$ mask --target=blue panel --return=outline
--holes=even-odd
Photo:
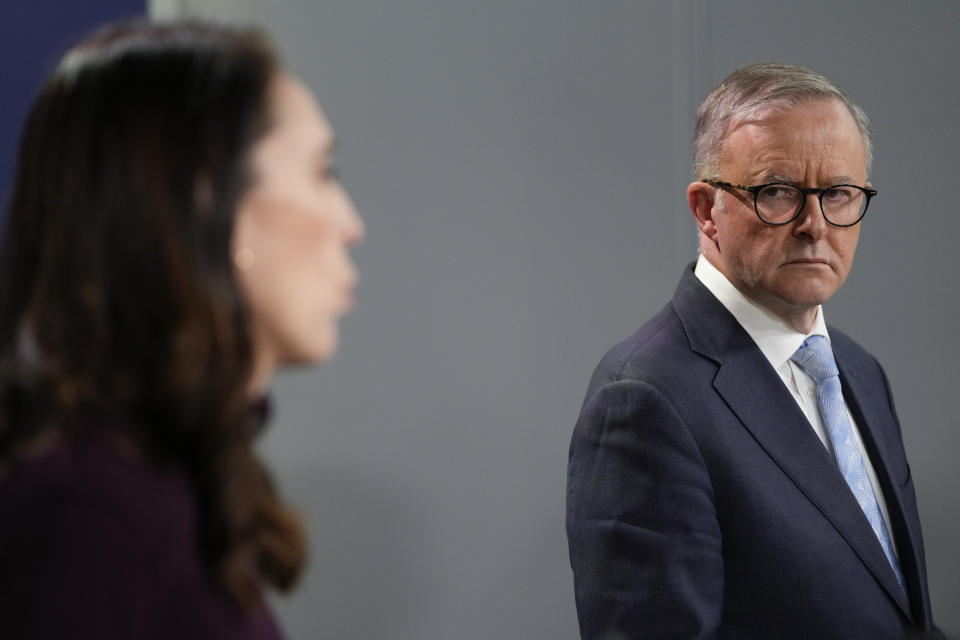
[[[13,170],[20,129],[25,115],[36,91],[65,49],[96,26],[113,20],[146,15],[146,0],[89,0],[82,2],[65,2],[61,0],[3,0],[2,18],[0,18],[0,202],[6,203]]]

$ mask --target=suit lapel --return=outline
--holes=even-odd
[[[884,495],[898,552],[901,569],[908,587],[920,609],[913,611],[918,621],[926,618],[921,603],[926,601],[926,583],[921,574],[922,561],[919,550],[921,542],[918,538],[919,532],[908,522],[905,508],[899,485],[902,480],[892,473],[891,454],[888,443],[890,435],[898,434],[898,429],[891,423],[890,414],[878,408],[888,406],[887,399],[872,393],[868,375],[863,371],[860,360],[848,354],[840,340],[835,340],[834,344],[844,395],[856,420],[861,436],[868,451]]]
[[[788,390],[754,342],[733,317],[693,275],[691,264],[681,282],[674,297],[674,306],[688,335],[693,350],[716,361],[719,366],[713,387],[764,450],[834,527],[900,607],[908,618],[912,619],[909,604],[869,523],[830,454],[816,435]]]
[[[713,386],[761,446],[800,490],[834,526],[877,579],[897,602],[906,615],[910,616],[909,604],[869,523],[830,454],[816,435],[787,389],[748,335],[741,330],[742,335],[734,339],[724,357]]]

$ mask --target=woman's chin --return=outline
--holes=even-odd
[[[327,328],[320,334],[312,336],[310,340],[305,340],[295,348],[288,351],[288,356],[283,359],[283,364],[291,366],[301,366],[320,365],[333,358],[339,348],[339,331],[334,323],[333,326]]]

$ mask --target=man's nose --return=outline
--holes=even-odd
[[[818,193],[809,193],[805,195],[805,201],[802,209],[795,223],[794,231],[795,235],[803,234],[811,237],[817,239],[823,236],[829,228],[829,224],[823,214]]]

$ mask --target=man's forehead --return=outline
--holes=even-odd
[[[750,172],[757,177],[789,177],[792,167],[799,168],[812,158],[819,158],[829,164],[840,164],[834,170],[835,177],[853,178],[850,173],[859,173],[856,167],[845,166],[853,159],[850,149],[851,140],[856,140],[863,151],[863,161],[866,166],[867,144],[854,119],[841,101],[833,99],[801,103],[791,107],[757,110],[741,115],[738,121],[730,123],[723,141],[721,156],[724,163],[735,162],[749,159],[753,164]]]
[[[831,96],[813,98],[807,98],[800,100],[783,100],[750,104],[746,105],[732,114],[726,128],[725,138],[729,137],[733,132],[744,125],[767,126],[772,124],[786,113],[819,110],[826,106],[838,106],[843,107],[842,111],[848,114],[852,123],[856,126],[856,121],[841,100]]]

